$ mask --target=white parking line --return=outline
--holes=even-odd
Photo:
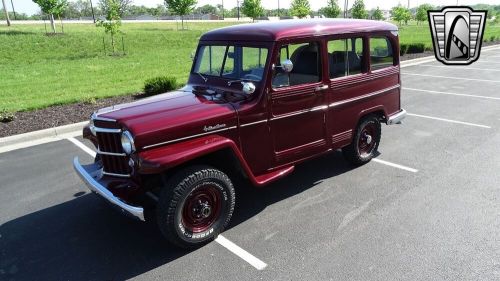
[[[412,168],[397,164],[393,163],[383,160],[375,158],[371,160],[373,161],[384,165],[385,165],[397,168],[408,171],[413,173],[417,173],[419,171],[416,169]]]
[[[96,152],[91,149],[84,144],[73,137],[71,137],[67,139],[85,152],[89,154],[90,156],[94,157],[96,156]]]
[[[421,64],[417,66],[424,67],[429,67],[444,68],[457,69],[457,67],[455,66],[436,65],[422,64]],[[461,69],[470,70],[478,70],[498,72],[500,71],[500,69],[490,69],[482,68],[470,67],[466,67]]]
[[[268,265],[262,261],[240,247],[232,242],[221,235],[217,235],[219,236],[215,240],[216,242],[247,262],[258,270],[262,270]],[[93,157],[97,154],[91,149],[81,142],[71,136],[68,140],[87,153]]]
[[[466,78],[454,77],[446,76],[442,76],[426,74],[420,74],[414,73],[402,72],[403,75],[410,75],[428,77],[439,78],[450,79],[466,81],[472,81],[487,82],[500,83],[500,81],[498,80],[490,80],[480,79]]]
[[[424,115],[407,113],[408,116],[411,116],[424,118],[442,121],[446,122],[459,124],[473,126],[477,127],[486,128],[490,129],[491,127],[489,126],[477,124],[466,122],[453,120],[436,117],[428,116]]]
[[[435,94],[449,95],[458,96],[469,97],[487,99],[496,100],[500,100],[500,97],[492,97],[476,95],[464,94],[454,93],[437,91],[429,90],[418,89],[412,88],[402,87],[403,90],[415,91],[428,93]]]
[[[247,262],[254,267],[259,270],[262,270],[268,265],[262,261],[246,251],[232,242],[221,235],[217,235],[219,236],[215,239],[216,242],[230,251]]]

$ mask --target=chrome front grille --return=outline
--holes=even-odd
[[[111,132],[97,128],[96,132],[98,144],[98,148],[97,152],[100,156],[103,166],[103,172],[105,175],[121,177],[130,177],[131,172],[131,168],[128,163],[129,163],[129,157],[124,152],[121,143],[121,135],[118,131],[114,132]]]

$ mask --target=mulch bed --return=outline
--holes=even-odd
[[[96,103],[84,103],[84,102],[72,104],[54,106],[44,109],[25,112],[17,112],[13,121],[6,123],[0,123],[0,137],[4,137],[33,131],[55,127],[84,121],[88,120],[91,114],[98,109],[109,106],[134,101],[143,97],[140,93],[135,95],[123,96],[96,100]],[[423,53],[401,55],[401,61],[434,55],[433,51],[427,51]],[[487,42],[482,45],[486,46],[500,43],[500,42]]]

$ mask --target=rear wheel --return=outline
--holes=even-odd
[[[186,248],[198,247],[211,241],[227,226],[233,213],[235,201],[235,194],[233,184],[227,175],[216,169],[206,166],[196,166],[179,171],[167,184],[162,190],[160,196],[157,208],[157,221],[162,234],[173,244]]]
[[[360,165],[364,164],[368,162],[374,157],[379,145],[381,137],[381,125],[379,120],[375,115],[371,115],[362,119],[358,125],[352,142],[351,144],[343,148],[342,151],[345,158],[350,162],[356,165]]]

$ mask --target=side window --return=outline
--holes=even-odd
[[[322,67],[318,42],[312,42],[310,43],[305,43],[285,45],[281,47],[279,55],[275,63],[276,67],[273,76],[272,84],[273,88],[277,88],[304,84],[315,83],[321,81],[321,71]],[[285,73],[280,67],[282,61],[287,59],[291,60],[293,64],[293,70],[289,73]]]
[[[350,38],[346,39],[341,39],[329,41],[328,44],[329,78],[335,78],[362,73],[363,65],[364,65],[363,48],[363,38]]]
[[[229,46],[227,52],[226,60],[225,60],[223,73],[222,76],[231,78],[232,77],[236,77],[237,73],[235,73],[235,68],[234,70],[235,62],[235,47],[233,46]]]
[[[394,65],[393,49],[390,41],[385,37],[374,37],[370,39],[370,54],[371,70],[376,70],[380,69]]]

